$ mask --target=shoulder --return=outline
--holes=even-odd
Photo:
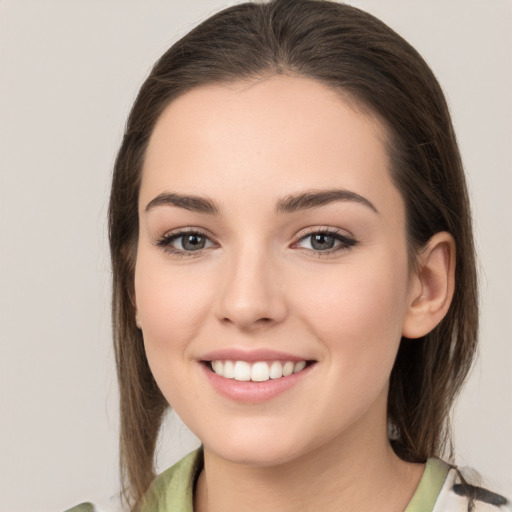
[[[164,512],[170,510],[180,512],[193,512],[193,499],[195,483],[203,467],[203,450],[199,448],[186,456],[177,463],[156,477],[142,501],[140,507],[138,507],[137,512]]]
[[[512,512],[512,508],[509,501],[502,496],[486,489],[466,482],[461,473],[457,468],[437,458],[432,458],[427,461],[423,475],[415,492],[405,512]]]
[[[135,512],[165,512],[169,511],[178,512],[193,512],[193,496],[195,483],[203,465],[203,453],[201,448],[190,453],[174,465],[156,477],[143,499]],[[114,502],[112,498],[108,500],[94,500],[94,502],[84,502],[64,511],[67,512],[122,512],[120,499]]]
[[[83,502],[70,508],[65,510],[65,512],[123,512],[121,504],[120,496],[116,495],[106,498],[99,498],[92,501]]]
[[[65,512],[99,512],[97,508],[91,503],[89,502],[83,502],[71,508],[66,510]]]
[[[451,467],[448,473],[444,484],[440,492],[434,508],[432,512],[464,512],[468,511],[475,512],[512,512],[512,507],[510,501],[502,495],[491,491],[483,487],[473,485],[465,481],[458,469]]]

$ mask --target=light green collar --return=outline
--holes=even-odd
[[[417,488],[412,498],[404,512],[432,512],[450,469],[450,466],[442,460],[436,458],[432,458],[427,461],[423,475]]]
[[[204,463],[202,449],[198,449],[185,457],[176,464],[158,476],[150,487],[142,505],[138,508],[136,512],[193,512],[193,495],[196,482]],[[427,462],[422,478],[412,498],[404,512],[432,512],[450,469],[449,465],[439,459],[431,458]]]
[[[154,480],[149,490],[144,497],[143,501],[139,507],[137,507],[136,512],[193,512],[193,504],[194,490],[196,482],[203,465],[203,452],[201,448],[190,453],[173,466],[162,473]]]

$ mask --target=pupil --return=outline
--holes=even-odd
[[[203,236],[197,235],[191,234],[193,235],[187,235],[182,237],[182,245],[185,250],[189,250],[191,251],[203,249],[205,245],[205,240]]]
[[[317,234],[312,236],[312,248],[319,250],[327,250],[333,248],[335,240],[332,236],[324,234]]]

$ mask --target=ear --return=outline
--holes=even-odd
[[[137,308],[136,310],[135,308],[135,321],[137,328],[141,330],[142,328],[142,324],[140,320],[140,319]]]
[[[135,321],[137,328],[141,330],[142,329],[142,325],[137,305],[136,298],[134,293],[133,293],[131,294],[130,295],[130,300],[131,300],[135,315]]]
[[[417,267],[411,277],[410,288],[410,294],[403,322],[402,335],[407,338],[418,338],[427,334],[436,327],[448,311],[452,300],[455,286],[455,257],[456,251],[455,242],[451,234],[444,232],[439,232],[432,237],[418,257]]]

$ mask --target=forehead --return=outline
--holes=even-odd
[[[346,97],[313,79],[280,75],[249,82],[202,86],[186,93],[169,104],[158,120],[148,146],[143,172],[141,196],[160,193],[169,187],[178,192],[204,193],[206,185],[210,191],[223,187],[246,189],[263,181],[269,186],[267,193],[273,190],[281,195],[292,192],[291,188],[320,188],[338,186],[374,196],[382,195],[379,182],[383,179],[389,180],[389,160],[386,149],[386,132],[379,121]]]

